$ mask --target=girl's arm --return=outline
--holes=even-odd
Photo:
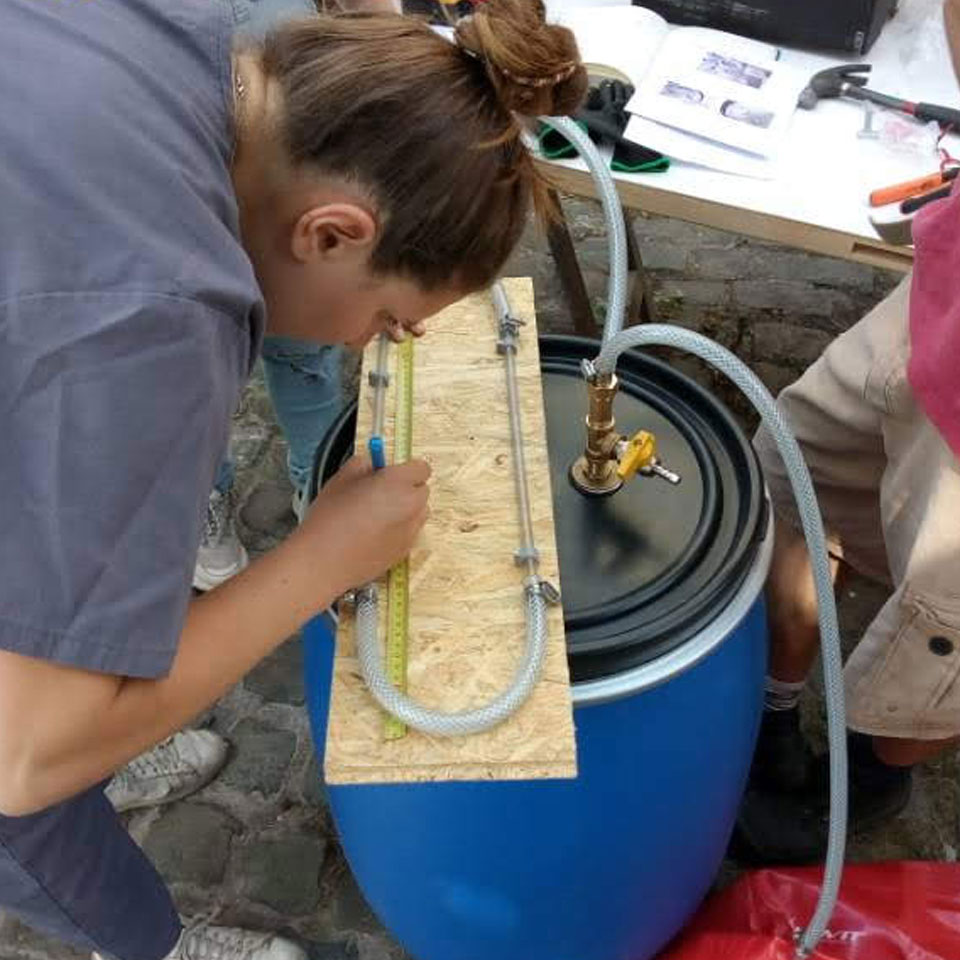
[[[0,813],[13,817],[34,812],[75,794],[106,777],[138,753],[177,730],[213,702],[316,613],[330,605],[344,590],[375,577],[408,552],[426,517],[428,466],[414,461],[373,473],[357,460],[320,495],[306,521],[287,541],[229,582],[191,603],[170,674],[150,681],[90,672],[8,652],[0,653]]]

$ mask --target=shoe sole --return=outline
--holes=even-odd
[[[192,583],[192,587],[201,592],[207,592],[226,582],[244,570],[249,564],[249,557],[245,548],[241,544],[242,558],[239,564],[224,571],[211,572],[207,568],[195,567]]]

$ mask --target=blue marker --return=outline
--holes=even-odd
[[[379,435],[375,435],[370,437],[368,445],[370,455],[374,470],[380,470],[386,466],[383,437]]]

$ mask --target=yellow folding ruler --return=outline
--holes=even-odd
[[[387,591],[388,599],[386,653],[386,670],[391,683],[404,694],[407,690],[409,618],[409,560],[405,558],[389,570]],[[412,454],[413,382],[414,340],[409,336],[397,346],[396,393],[396,411],[394,423],[394,463],[409,461]],[[406,726],[394,717],[387,716],[385,722],[385,739],[392,740],[402,738],[407,732]]]

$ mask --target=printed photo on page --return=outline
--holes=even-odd
[[[703,36],[694,37],[677,32],[667,39],[650,71],[627,108],[636,115],[746,152],[766,157],[776,153],[795,112],[797,97],[805,82],[803,75],[780,61],[759,56],[757,50],[724,45]]]

